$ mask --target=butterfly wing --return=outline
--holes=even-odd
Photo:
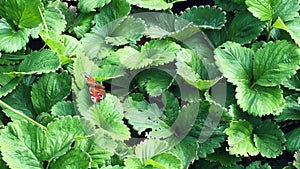
[[[88,84],[89,91],[91,95],[91,100],[95,103],[99,102],[100,101],[105,98],[106,94],[106,91],[104,89],[105,87],[99,83],[89,75],[86,72],[85,75],[84,75],[87,81],[87,86]]]

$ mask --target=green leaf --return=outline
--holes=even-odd
[[[259,152],[257,148],[255,146],[251,136],[253,131],[253,127],[248,121],[244,120],[238,120],[240,121],[235,121],[231,122],[229,127],[227,128],[226,128],[225,132],[228,136],[228,138],[229,150],[230,154],[235,154],[245,156],[249,156],[247,155],[253,156],[258,154]]]
[[[232,154],[247,156],[257,155],[259,153],[264,157],[270,158],[274,158],[281,154],[284,147],[283,145],[285,141],[284,134],[274,122],[269,119],[264,121],[262,121],[255,119],[251,124],[245,120],[234,121],[230,123],[230,127],[225,130],[225,131],[228,136],[229,152]],[[268,128],[268,130],[265,129]]]
[[[105,37],[105,42],[108,44],[116,46],[123,45],[127,43],[134,43],[138,41],[142,36],[145,29],[145,26],[142,20],[133,18],[134,17],[126,17],[126,19],[121,22],[114,30],[112,30],[109,36]]]
[[[174,94],[170,92],[166,91],[162,93],[162,102],[164,105],[163,112],[166,116],[166,118],[162,120],[164,120],[170,127],[173,124],[177,117],[180,109],[179,106],[179,102],[178,98],[176,98]]]
[[[283,86],[289,88],[287,89],[297,90],[295,91],[300,91],[300,71],[296,71],[298,72],[294,75],[288,80],[283,82],[282,84]]]
[[[186,20],[178,17],[177,15],[174,15],[166,13],[151,13],[151,15],[148,14],[150,13],[140,13],[134,16],[140,18],[145,22],[146,26],[145,35],[146,35],[152,38],[158,38],[173,34],[173,33],[177,33],[181,35],[181,31],[182,31],[190,27],[196,28],[192,24],[192,22]]]
[[[252,162],[248,167],[247,165],[246,169],[259,169],[257,168],[262,169],[272,169],[270,165],[267,163],[266,162],[263,166],[260,161],[255,161],[257,162]]]
[[[295,43],[299,46],[300,46],[300,37],[298,33],[299,32],[299,28],[298,26],[300,23],[300,17],[298,17],[293,20],[286,23],[287,31],[290,35],[293,40],[294,38]]]
[[[73,25],[76,15],[77,15],[76,10],[71,4],[69,7],[68,3],[63,2],[59,1],[52,1],[54,2],[50,2],[47,6],[48,7],[52,7],[57,8],[61,11],[64,16],[67,23],[66,28],[72,27],[70,26]]]
[[[152,10],[164,10],[172,8],[173,4],[172,3],[168,3],[164,0],[158,0],[154,1],[148,0],[141,1],[137,0],[128,0],[126,1],[130,3],[130,4],[138,6],[140,8],[146,8]]]
[[[277,0],[272,0],[268,1],[262,0],[246,0],[245,2],[248,7],[248,10],[256,17],[263,21],[273,20],[275,21],[278,17],[282,18],[283,21],[287,21],[292,20],[297,16],[299,16],[298,12],[299,8],[298,1],[296,0],[287,1]]]
[[[298,100],[298,99],[300,95],[298,94],[292,94],[294,95],[287,96],[285,99],[285,103],[283,111],[280,115],[275,118],[276,120],[280,122],[290,120],[300,120],[300,116],[299,112],[300,110],[300,106]]]
[[[220,29],[224,26],[226,21],[225,12],[223,12],[220,8],[205,6],[201,6],[199,7],[195,7],[189,8],[182,13],[181,18],[191,21],[196,25],[201,28],[208,29]]]
[[[2,50],[9,53],[15,52],[19,50],[23,49],[29,40],[28,35],[29,37],[29,35],[28,31],[24,28],[22,28],[18,30],[15,29],[11,22],[10,24],[6,19],[2,18],[0,20],[0,50]]]
[[[265,44],[263,48],[258,50],[255,55],[254,61],[253,68],[254,83],[263,86],[275,86],[280,84],[288,79],[290,79],[293,74],[295,74],[299,64],[300,64],[300,50],[297,46],[286,41],[277,41],[274,43],[272,42]]]
[[[297,128],[296,128],[286,134],[286,138],[287,140],[286,144],[287,150],[293,153],[294,153],[299,150],[300,150],[300,137],[299,139],[300,131],[300,127],[299,127]]]
[[[62,12],[59,8],[54,6],[49,6],[51,7],[47,7],[44,12],[43,12],[46,24],[48,29],[56,33],[57,34],[61,34],[65,30],[67,22],[66,23],[65,17]]]
[[[300,168],[300,151],[299,151],[295,153],[294,156],[295,160],[293,161],[293,165],[298,169]]]
[[[231,11],[237,10],[241,10],[241,9],[245,8],[245,6],[240,4],[241,3],[236,3],[235,1],[231,0],[214,0],[215,5],[220,7],[224,10],[228,12]]]
[[[178,45],[174,42],[163,40],[153,40],[149,42],[148,42],[143,46],[141,48],[141,52],[138,51],[130,47],[126,47],[118,50],[118,53],[120,57],[120,62],[125,66],[128,68],[133,69],[137,69],[152,65],[156,66],[161,65],[172,62],[175,58],[175,54],[180,50],[180,46]]]
[[[141,161],[140,162],[140,158],[135,157],[131,157],[126,159],[125,160],[125,165],[124,169],[139,169],[143,168],[143,165]]]
[[[177,55],[177,62],[175,63],[177,68],[177,73],[188,83],[201,90],[205,90],[208,89],[218,82],[220,78],[220,75],[218,78],[218,73],[215,68],[215,66],[199,56],[194,52],[191,50],[184,50],[182,49]]]
[[[257,149],[263,157],[272,158],[274,158],[280,155],[285,148],[284,146],[283,146],[285,142],[284,133],[280,130],[278,125],[274,122],[269,119],[268,120],[262,121],[258,121],[258,125],[254,125],[255,127],[253,134],[254,135],[253,139],[256,147],[257,147]]]
[[[22,83],[23,84],[19,84],[19,86],[11,93],[2,99],[5,103],[9,103],[9,105],[15,109],[20,111],[30,118],[32,118],[34,117],[33,106],[32,106],[30,93],[31,89],[29,86],[25,85]]]
[[[163,112],[159,110],[158,106],[155,104],[149,104],[143,100],[144,101],[137,101],[132,98],[132,97],[128,97],[130,98],[126,99],[124,104],[125,118],[128,119],[128,123],[132,125],[133,125],[133,129],[137,130],[139,134],[140,134],[147,129],[152,129],[152,132],[159,129],[164,129],[168,126],[159,118],[163,117]]]
[[[97,141],[89,138],[84,139],[76,140],[75,146],[76,148],[80,148],[82,151],[87,152],[90,156],[92,160],[91,166],[93,167],[91,168],[98,168],[104,165],[106,161],[110,160],[110,159],[113,154],[103,147],[99,145]]]
[[[178,156],[180,160],[181,159],[183,166],[183,168],[187,169],[190,164],[194,162],[195,159],[197,159],[197,152],[199,145],[199,140],[196,138],[190,136],[186,136],[183,140],[179,141],[181,142],[179,143],[170,150],[171,153],[176,154],[177,158]]]
[[[87,33],[81,41],[84,47],[84,53],[92,59],[94,58],[100,60],[106,56],[108,52],[114,45],[118,46],[119,45],[123,45],[129,43],[134,43],[140,39],[144,30],[144,26],[143,22],[139,19],[135,19],[129,16],[125,18],[119,19],[111,22],[106,25],[100,26],[96,24],[92,29],[91,33]]]
[[[14,24],[18,26],[20,28],[33,28],[38,26],[42,21],[41,15],[39,11],[43,9],[43,3],[42,5],[41,0],[3,0],[0,4],[0,15],[4,18],[12,20]]]
[[[53,72],[57,70],[60,66],[60,61],[58,56],[54,54],[54,52],[50,50],[43,50],[41,51],[35,51],[33,52],[22,61],[18,69],[18,72],[12,72],[12,74],[39,74]]]
[[[7,163],[10,168],[38,169],[44,168],[42,164],[39,160],[41,160],[43,149],[45,145],[45,141],[43,137],[44,132],[38,127],[33,124],[26,121],[16,121],[8,124],[7,128],[0,130],[0,137],[1,141],[0,144],[1,153],[3,157],[3,160]]]
[[[102,8],[100,12],[96,15],[94,21],[98,27],[102,27],[106,25],[108,25],[112,23],[117,23],[112,21],[117,21],[126,16],[130,13],[131,9],[131,7],[129,3],[125,0],[113,0],[112,2]]]
[[[229,36],[229,39],[232,41],[237,42],[241,44],[245,44],[249,43],[257,38],[263,30],[265,26],[265,22],[263,22],[256,18],[252,16],[252,14],[248,12],[239,12],[235,14],[235,16],[230,24],[228,32]]]
[[[151,158],[156,157],[154,156],[160,154],[165,151],[166,151],[168,147],[168,143],[166,141],[155,139],[147,139],[143,141],[136,146],[135,151],[136,156],[141,160],[143,164],[147,163],[147,160]]]
[[[252,60],[254,56],[254,52],[250,49],[241,46],[240,44],[232,42],[227,42],[219,46],[215,51],[215,55],[216,63],[223,74],[228,80],[230,82],[236,85],[240,84],[241,83],[250,82],[250,81],[252,77]]]
[[[178,157],[171,153],[161,153],[155,156],[150,159],[148,159],[145,163],[146,166],[149,165],[163,169],[182,169],[183,167],[181,160]]]
[[[122,169],[125,167],[123,166],[115,165],[113,166],[109,166],[101,167],[101,169]],[[132,169],[132,168],[131,167],[131,169]]]
[[[8,83],[4,84],[1,84],[0,87],[1,85],[0,90],[0,97],[1,99],[4,95],[5,96],[10,93],[17,87],[20,80],[20,78],[13,78],[15,79],[11,79]]]
[[[105,99],[90,108],[89,111],[81,112],[81,114],[85,119],[90,121],[94,124],[98,126],[104,132],[110,135],[113,139],[120,140],[126,140],[130,138],[130,134],[129,130],[122,120],[124,116],[123,113],[123,109],[119,99],[116,97],[109,94],[107,94]]]
[[[91,158],[88,153],[85,152],[79,149],[71,149],[70,151],[58,158],[55,162],[50,164],[50,169],[52,168],[55,169],[64,169],[68,168],[77,169],[90,168]]]
[[[202,158],[206,158],[208,154],[211,154],[215,152],[215,149],[221,147],[221,143],[225,141],[224,129],[221,128],[223,127],[216,127],[216,128],[212,126],[206,125],[201,126],[201,132],[199,129],[200,126],[196,124],[195,123],[195,127],[198,127],[199,133],[198,137],[201,142],[199,145],[198,152],[198,156]],[[205,137],[208,139],[203,142],[203,141]]]
[[[235,165],[236,163],[241,161],[242,159],[239,157],[232,155],[229,154],[227,150],[226,152],[224,145],[223,147],[216,149],[214,153],[212,154],[208,154],[206,158],[206,159],[211,162],[218,162],[223,166],[227,167],[231,167]]]
[[[90,104],[90,95],[87,89],[86,78],[85,80],[84,74],[87,73],[91,76],[94,77],[94,75],[96,75],[98,67],[95,63],[89,60],[85,55],[81,54],[79,54],[76,59],[74,65],[74,82],[72,88],[74,91],[75,96],[76,94],[76,98],[75,98],[79,112],[84,112],[90,108],[92,104],[91,102]],[[82,93],[80,94],[85,96],[83,97],[79,97],[80,93]]]
[[[282,94],[282,90],[278,87],[280,86],[270,87],[264,87],[256,85],[257,86],[252,87],[251,88],[249,84],[242,84],[242,83],[237,86],[236,90],[236,94],[237,102],[243,110],[248,112],[250,114],[256,116],[262,116],[271,114],[275,115],[279,115],[279,114],[282,109],[284,104],[284,100]]]
[[[119,65],[105,64],[106,65],[102,65],[98,70],[97,75],[95,78],[97,81],[101,82],[112,79],[120,77],[125,75],[125,73],[123,67]]]
[[[74,61],[69,58],[69,57],[81,53],[82,49],[82,44],[75,38],[71,36],[67,35],[59,35],[52,31],[47,32],[45,31],[41,31],[40,34],[41,37],[45,42],[60,58],[63,66],[64,65],[67,63],[72,62]]]
[[[75,106],[73,102],[67,101],[61,101],[63,102],[59,102],[54,105],[53,106],[51,109],[51,114],[54,116],[65,116],[69,115],[73,116],[76,115],[75,107],[73,106]]]
[[[43,151],[45,155],[43,159],[44,160],[50,160],[55,158],[60,157],[65,154],[66,154],[67,151],[71,149],[71,146],[75,139],[75,138],[80,137],[86,136],[86,132],[91,128],[93,128],[91,124],[83,123],[82,122],[77,116],[73,117],[67,116],[51,123],[47,126],[47,130],[45,136],[47,144],[47,145]]]
[[[71,77],[66,73],[64,72],[60,74],[55,73],[51,73],[43,75],[38,81],[37,83],[33,84],[32,88],[31,97],[32,102],[34,108],[37,113],[46,112],[50,111],[51,107],[58,102],[63,100],[64,99],[70,94],[71,88]]]
[[[92,25],[92,20],[94,19],[95,13],[87,13],[89,14],[83,13],[79,13],[76,17],[75,21],[71,26],[71,28],[67,31],[70,33],[75,33],[77,38],[82,38],[84,35],[86,33],[91,29]]]
[[[151,69],[147,71],[144,71],[138,74],[138,77],[136,77],[137,81],[139,87],[145,86],[145,88],[147,92],[151,97],[155,97],[159,96],[165,91],[174,83],[175,77],[174,72],[166,72],[161,70],[155,69]]]
[[[101,8],[107,4],[108,4],[112,1],[110,0],[80,0],[78,4],[78,7],[81,12],[83,12],[87,13],[93,11],[95,11],[95,8]]]

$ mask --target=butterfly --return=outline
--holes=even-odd
[[[102,84],[99,83],[88,74],[86,72],[84,75],[85,79],[86,77],[88,89],[91,96],[91,99],[93,103],[96,103],[102,100],[106,97],[106,93],[105,88]]]

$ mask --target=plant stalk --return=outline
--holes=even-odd
[[[46,129],[46,127],[35,121],[24,114],[18,110],[15,109],[10,106],[1,100],[0,101],[0,105],[10,110],[19,116],[20,116],[24,119],[25,119],[30,122],[34,124],[43,129]]]

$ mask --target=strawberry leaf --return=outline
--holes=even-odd
[[[161,168],[174,168],[182,169],[183,167],[181,160],[175,154],[169,153],[161,153],[155,156],[150,159],[148,159],[145,163],[146,166],[151,166]]]
[[[241,83],[250,82],[252,75],[253,68],[252,65],[252,60],[254,56],[254,52],[250,49],[241,46],[240,44],[232,42],[227,42],[219,46],[215,51],[215,55],[216,63],[223,74],[228,80],[230,82],[236,85],[240,84]]]
[[[32,85],[31,99],[35,110],[37,113],[46,112],[50,111],[51,107],[58,102],[63,100],[64,99],[70,94],[71,88],[71,79],[69,75],[65,72],[64,72],[60,74],[55,73],[51,73],[43,75],[38,81],[38,82]]]
[[[98,27],[102,27],[109,24],[114,21],[120,20],[122,18],[126,16],[130,13],[131,9],[131,7],[129,3],[125,0],[113,0],[112,2],[102,8],[100,12],[96,15],[94,21]]]
[[[43,151],[44,155],[43,160],[48,160],[60,157],[65,154],[70,150],[72,144],[75,140],[77,137],[81,137],[86,136],[86,133],[88,129],[93,128],[92,124],[86,123],[85,123],[76,116],[74,117],[67,116],[52,122],[47,126],[47,129],[44,137],[47,144],[47,148]]]
[[[254,123],[255,128],[253,134],[254,135],[253,139],[258,150],[263,157],[272,158],[274,158],[280,155],[285,148],[285,146],[281,146],[285,143],[284,133],[280,130],[278,125],[274,122],[269,119],[268,120],[262,121],[257,120],[255,124]],[[268,128],[268,130],[265,129]]]
[[[10,53],[15,52],[24,48],[26,44],[29,40],[28,35],[29,37],[29,35],[28,31],[24,28],[17,30],[16,31],[11,22],[10,24],[6,19],[2,18],[0,20],[0,50]]]
[[[88,153],[85,152],[79,149],[71,149],[65,154],[56,159],[54,163],[51,163],[50,168],[62,169],[69,168],[76,169],[89,168],[91,164],[91,158]]]
[[[42,21],[41,15],[39,11],[43,9],[43,3],[42,5],[41,0],[2,0],[0,3],[0,16],[7,19],[12,20],[14,24],[18,26],[20,28],[33,28],[38,26]]]
[[[85,139],[76,140],[75,147],[75,148],[79,148],[85,152],[87,152],[90,156],[92,160],[91,162],[91,166],[94,168],[101,167],[99,166],[104,166],[106,161],[111,159],[111,157],[113,154],[103,147],[98,144],[93,140],[89,138],[85,138]],[[99,141],[98,139],[97,141]]]
[[[300,127],[299,127],[297,128],[296,128],[286,134],[285,136],[287,140],[286,145],[288,151],[294,153],[300,149],[300,137],[299,139],[300,131]]]
[[[296,74],[292,76],[289,80],[283,82],[282,85],[288,88],[293,90],[300,91],[300,71],[298,70]]]
[[[124,18],[116,20],[106,25],[100,26],[96,24],[92,29],[91,33],[87,33],[85,37],[81,41],[84,47],[84,53],[92,59],[94,58],[100,60],[105,57],[112,46],[117,45],[123,45],[129,43],[134,43],[140,39],[144,30],[144,26],[143,22],[139,19],[135,19],[131,16]]]
[[[253,127],[248,121],[244,120],[238,120],[240,121],[235,121],[231,122],[229,128],[226,129],[225,132],[228,136],[228,138],[229,150],[230,154],[235,154],[244,156],[253,155],[257,155],[259,152],[257,148],[255,146],[251,136],[253,131]]]
[[[183,12],[183,13],[181,16],[182,18],[192,22],[196,25],[201,28],[208,29],[220,29],[224,26],[226,21],[225,12],[223,12],[220,8],[205,6],[201,6],[199,7],[195,7],[189,8]]]
[[[283,21],[287,21],[292,20],[297,16],[299,15],[298,13],[299,7],[298,2],[297,0],[285,1],[278,0],[274,1],[273,0],[269,1],[261,0],[246,0],[245,2],[248,7],[248,9],[254,16],[258,18],[262,21],[274,20],[274,21],[279,17],[283,19]]]
[[[272,169],[270,165],[267,163],[266,162],[263,166],[260,161],[255,161],[257,162],[252,162],[248,167],[247,165],[246,169],[258,169],[256,168],[265,169]]]
[[[90,111],[81,112],[81,114],[85,119],[90,121],[94,124],[98,126],[103,132],[109,134],[113,139],[118,140],[126,140],[130,138],[130,134],[129,130],[122,120],[124,117],[123,113],[123,109],[119,99],[116,97],[109,94],[107,94],[106,98],[102,100],[97,104],[93,106],[88,110]]]
[[[140,134],[147,129],[151,129],[153,133],[153,131],[160,129],[160,130],[165,129],[168,127],[160,118],[163,116],[163,112],[160,111],[156,104],[148,104],[145,100],[139,101],[135,100],[131,97],[129,97],[129,98],[125,100],[124,108],[125,114],[125,118],[128,119],[129,124],[133,125],[133,129],[137,130],[139,134]]]
[[[0,91],[0,98],[4,96],[5,96],[10,93],[17,87],[20,80],[20,78],[13,78],[15,79],[11,79],[8,83],[4,84],[1,84]]]
[[[110,0],[80,0],[78,4],[78,7],[80,11],[87,13],[93,11],[95,11],[95,8],[101,8],[107,4],[108,4],[112,1]]]
[[[9,103],[9,105],[15,109],[20,111],[27,116],[31,118],[34,118],[34,113],[30,95],[31,88],[28,86],[22,83],[23,84],[19,84],[19,86],[11,93],[5,97],[2,98],[3,101],[7,103]],[[11,115],[6,114],[14,120],[14,118],[10,116],[16,114],[14,113],[10,113]]]
[[[172,8],[173,4],[171,3],[169,3],[164,0],[149,1],[145,0],[147,1],[131,0],[127,0],[127,2],[133,5],[135,5],[141,8],[146,8],[152,10],[164,10]]]
[[[198,55],[190,50],[181,50],[177,55],[177,62],[175,63],[177,68],[177,73],[188,83],[201,90],[206,90],[213,86],[213,85],[217,83],[220,78],[219,76],[218,78],[218,73],[215,68],[215,65],[212,64],[207,62],[205,58],[202,58]]]
[[[0,136],[1,140],[0,145],[1,153],[3,157],[3,160],[7,163],[10,168],[24,168],[28,169],[30,168],[35,169],[39,169],[43,168],[42,162],[40,161],[42,158],[43,146],[45,145],[45,141],[43,137],[44,131],[40,128],[33,124],[26,121],[16,121],[11,123],[4,129],[0,131]]]
[[[297,46],[286,41],[277,41],[274,43],[271,42],[266,44],[263,48],[258,50],[255,55],[253,66],[254,83],[263,86],[275,86],[280,84],[284,81],[288,80],[294,74],[295,74],[299,64],[300,64],[300,50]]]
[[[295,161],[294,159],[293,164],[296,168],[300,168],[300,152],[299,151],[295,153],[294,155]]]
[[[253,115],[256,116],[262,116],[271,114],[278,115],[282,109],[284,104],[284,100],[282,95],[282,91],[278,86],[274,87],[266,87],[258,86],[251,87],[250,85],[246,84],[241,84],[237,86],[236,91],[237,92],[235,97],[237,98],[237,102],[244,111],[248,111],[248,113]]]
[[[11,74],[37,74],[53,72],[57,70],[60,66],[60,61],[58,56],[54,54],[54,52],[50,50],[43,50],[41,51],[37,51],[33,52],[22,61],[19,67],[17,72],[11,72]]]
[[[66,23],[65,17],[62,12],[58,7],[54,6],[49,6],[51,7],[47,7],[43,13],[44,15],[46,24],[48,29],[56,33],[56,34],[60,34],[65,30],[67,22]]]
[[[149,42],[147,42],[143,47],[142,45],[141,50],[140,52],[130,47],[126,47],[118,50],[118,53],[120,57],[120,62],[125,66],[128,68],[133,69],[137,69],[152,65],[156,66],[161,65],[172,62],[175,58],[175,54],[179,51],[180,47],[180,46],[173,42],[164,40],[153,40]]]
[[[75,109],[74,107],[74,103],[69,101],[63,101],[56,103],[51,109],[51,115],[56,116],[68,116],[68,115],[72,116],[76,115]]]
[[[256,121],[252,124],[245,120],[234,121],[230,123],[230,127],[225,130],[225,131],[228,136],[229,152],[233,154],[245,156],[252,155],[257,155],[259,152],[262,156],[270,158],[274,158],[282,153],[284,146],[280,146],[285,142],[284,134],[274,122],[270,120],[261,121],[256,119]],[[264,130],[268,128],[271,130]]]
[[[300,17],[298,17],[293,20],[286,23],[287,32],[289,33],[292,39],[294,39],[295,43],[299,46],[300,46],[300,37],[298,33],[297,32],[299,31],[299,27],[298,26],[300,22]]]
[[[199,145],[199,140],[196,138],[190,136],[186,136],[183,140],[179,141],[181,142],[179,143],[170,150],[171,153],[176,154],[176,156],[180,158],[184,167],[184,168],[188,168],[189,164],[194,162],[195,159],[197,159],[197,152]]]
[[[298,94],[295,94],[285,97],[285,103],[283,111],[280,115],[275,118],[277,120],[275,121],[281,122],[289,120],[300,120],[300,114],[298,113],[300,110],[300,106],[298,100],[298,99],[300,95]]]
[[[238,12],[230,24],[228,32],[229,39],[232,41],[237,42],[241,44],[246,44],[251,42],[251,41],[256,39],[260,34],[265,26],[265,22],[263,22],[256,18],[252,16],[252,14],[248,12]]]

